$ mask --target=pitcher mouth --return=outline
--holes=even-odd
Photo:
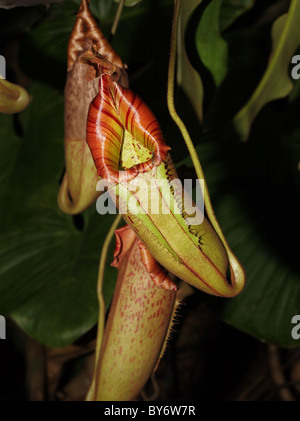
[[[130,89],[122,85],[122,69],[111,63],[93,50],[89,50],[82,56],[81,61],[89,66],[86,74],[89,79],[99,76],[99,92],[91,104],[87,123],[87,142],[90,148],[99,176],[115,183],[122,181],[130,181],[140,173],[147,172],[164,161],[170,148],[166,144],[158,122],[152,112],[142,100]]]

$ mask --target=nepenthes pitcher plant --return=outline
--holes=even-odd
[[[157,119],[144,101],[129,88],[126,66],[103,35],[92,15],[87,0],[82,1],[69,42],[68,55],[68,72],[65,93],[65,149],[66,171],[58,197],[59,206],[65,212],[71,214],[79,213],[97,200],[99,193],[96,189],[99,180],[105,180],[110,193],[127,225],[117,229],[120,215],[111,230],[110,238],[115,231],[116,247],[112,265],[118,269],[117,282],[107,321],[104,327],[104,304],[100,294],[99,320],[94,375],[86,400],[132,400],[138,395],[157,365],[164,350],[180,296],[179,279],[207,293],[223,297],[233,297],[242,290],[245,280],[244,272],[239,262],[230,250],[214,215],[205,181],[203,194],[206,213],[200,211],[201,223],[191,223],[185,192],[178,188],[178,177],[171,158],[171,153]],[[172,92],[174,65],[176,58],[176,34],[178,17],[180,12],[180,1],[175,1],[170,67],[168,103],[171,115],[181,130],[185,141],[188,136],[175,110]],[[149,211],[148,201],[154,191],[161,204],[157,213]],[[196,170],[199,179],[205,179],[197,157]],[[101,258],[107,258],[104,251]],[[101,283],[105,276],[102,272]]]

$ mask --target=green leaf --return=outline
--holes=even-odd
[[[128,5],[133,2],[135,7],[127,7],[123,9],[120,19],[120,23],[121,22],[134,17],[138,17],[142,18],[143,15],[155,10],[157,14],[157,19],[160,19],[159,14],[163,12],[164,7],[174,6],[174,0],[161,0],[157,3],[152,0],[128,0]],[[98,0],[90,0],[90,8],[94,16],[100,20],[101,26],[111,26],[114,20],[118,5],[116,1]],[[81,0],[73,0],[79,4]],[[140,23],[135,21],[133,25],[137,25]]]
[[[10,116],[0,116],[6,122],[0,127],[1,139],[11,140],[11,148],[7,142],[4,149],[7,166],[3,163],[6,187],[1,194],[6,197],[2,202],[2,232],[0,238],[0,313],[12,316],[22,329],[39,341],[49,346],[63,346],[74,341],[88,330],[97,322],[98,312],[98,304],[96,294],[96,286],[101,247],[114,215],[104,216],[98,215],[94,206],[82,215],[82,230],[75,229],[73,218],[62,213],[57,207],[57,195],[64,162],[63,137],[63,95],[46,85],[33,84],[29,90],[32,97],[32,103],[21,115],[23,134],[21,141],[13,132],[12,120]],[[104,295],[106,302],[110,301],[114,286],[116,271],[107,263],[107,270],[105,276]]]
[[[124,5],[130,7],[134,6],[142,1],[143,0],[125,0],[124,4],[126,4]],[[120,3],[120,0],[113,0],[117,3]]]
[[[202,106],[203,96],[203,89],[202,82],[198,73],[191,63],[189,59],[185,44],[185,34],[189,19],[194,10],[198,7],[202,0],[192,0],[188,2],[183,2],[181,7],[178,25],[178,35],[177,58],[177,84],[180,86],[192,105],[200,123],[202,122],[203,114]]]
[[[250,10],[255,4],[255,0],[223,0],[220,13],[220,30],[221,32],[225,30],[240,16],[244,13]]]
[[[279,254],[274,251],[272,245],[264,235],[264,229],[257,230],[251,217],[237,199],[229,195],[222,198],[217,207],[217,213],[222,227],[232,249],[239,257],[246,273],[246,286],[240,295],[231,300],[227,300],[226,304],[221,312],[223,320],[239,329],[260,339],[284,347],[295,347],[300,345],[300,340],[293,339],[291,335],[292,326],[291,321],[293,316],[300,313],[300,281],[299,270],[288,262],[283,253]],[[278,242],[283,241],[282,233],[279,228],[278,233]],[[283,214],[278,216],[279,220],[284,218]]]
[[[73,342],[97,323],[98,313],[98,304],[96,294],[96,284],[101,248],[108,228],[113,219],[101,217],[94,210],[89,219],[85,214],[85,227],[83,232],[77,232],[65,216],[48,218],[43,218],[31,222],[28,227],[17,232],[3,237],[2,256],[10,256],[10,266],[3,272],[6,289],[2,295],[10,304],[19,302],[15,310],[9,312],[22,329],[39,341],[49,346],[63,346]],[[107,262],[103,292],[106,302],[109,303],[113,290],[116,271],[109,267],[109,262]],[[14,285],[10,282],[15,278]]]
[[[200,19],[196,32],[196,43],[199,56],[204,64],[210,72],[217,88],[221,84],[227,73],[227,67],[228,53],[227,44],[220,34],[219,19],[222,0],[212,0],[205,9]]]
[[[32,6],[41,4],[46,5],[50,4],[48,3],[59,2],[63,0],[1,0],[0,8],[5,8],[9,9],[9,8],[25,6]]]
[[[252,124],[257,115],[264,106],[270,101],[287,96],[292,89],[293,86],[289,77],[288,72],[289,65],[294,52],[300,44],[299,20],[300,18],[300,3],[296,0],[292,0],[288,14],[283,15],[276,20],[273,26],[272,31],[273,47],[268,66],[259,84],[251,97],[247,103],[237,114],[234,118],[233,122],[237,132],[243,141],[247,140]]]
[[[68,1],[63,3],[59,6],[55,5],[50,6],[47,17],[38,25],[31,30],[25,38],[20,48],[20,62],[22,70],[34,80],[52,84],[56,87],[63,88],[66,76],[67,56],[67,52],[68,40],[74,23],[77,10],[77,6],[72,2]]]
[[[16,160],[21,140],[14,132],[12,129],[14,118],[15,117],[2,114],[0,114],[0,128],[1,132],[0,151],[0,215],[3,210],[4,206],[4,199],[7,193],[10,180],[12,174],[14,169],[15,161]]]

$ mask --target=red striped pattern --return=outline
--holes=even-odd
[[[134,92],[127,88],[122,87],[119,83],[114,81],[109,75],[103,74],[99,80],[99,92],[93,101],[90,106],[87,124],[87,142],[90,148],[99,176],[116,183],[123,181],[130,181],[140,172],[148,172],[154,165],[158,165],[165,160],[167,153],[170,148],[166,145],[159,125],[155,117],[151,111],[146,105]],[[153,159],[141,164],[136,165],[125,171],[120,172],[119,164],[121,148],[125,129],[129,131],[133,136],[153,153]]]

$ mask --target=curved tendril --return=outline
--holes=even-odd
[[[100,351],[104,329],[105,319],[105,303],[102,289],[104,276],[105,266],[108,250],[111,242],[114,237],[114,233],[122,219],[122,215],[118,214],[110,228],[103,245],[101,253],[97,282],[97,295],[99,303],[99,308],[98,329],[97,333],[96,356],[97,360]],[[96,366],[97,361],[95,363]]]
[[[231,276],[233,278],[232,287],[232,291],[233,295],[236,295],[243,289],[245,281],[245,274],[241,265],[232,252],[228,244],[217,220],[215,217],[210,197],[208,191],[207,185],[201,165],[196,151],[187,129],[185,125],[177,113],[175,106],[174,99],[175,70],[176,60],[177,33],[178,21],[181,5],[181,0],[175,0],[174,14],[173,21],[171,41],[171,48],[168,73],[168,80],[167,101],[170,114],[180,130],[183,138],[189,151],[198,179],[204,179],[204,190],[203,194],[205,206],[209,219],[225,248],[229,259]]]

